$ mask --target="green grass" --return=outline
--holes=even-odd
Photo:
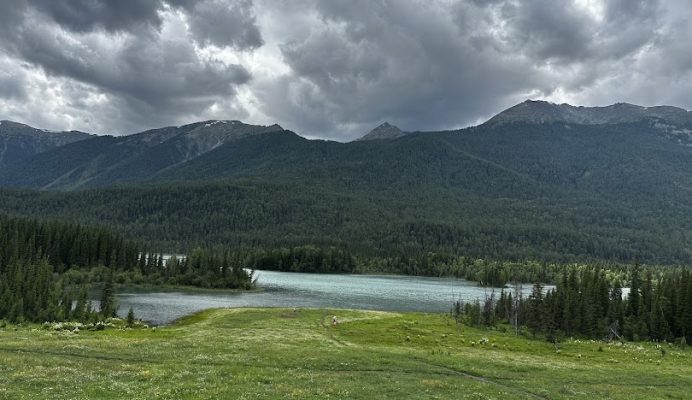
[[[341,310],[241,309],[217,309],[202,312],[182,319],[174,326],[151,329],[70,333],[39,330],[34,327],[7,327],[0,329],[0,399],[93,399],[97,398],[164,399],[206,398],[213,399],[325,398],[394,399],[408,398],[473,399],[543,398],[549,399],[642,398],[688,398],[692,385],[692,351],[664,344],[665,354],[653,343],[639,343],[620,345],[588,341],[569,340],[562,343],[558,352],[550,343],[518,337],[511,334],[459,326],[446,316],[437,314],[395,313]],[[336,315],[340,323],[332,327],[331,316]]]

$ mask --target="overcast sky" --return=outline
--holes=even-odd
[[[77,129],[94,133],[125,134],[150,128],[209,119],[235,119],[262,125],[277,123],[302,135],[348,141],[387,120],[405,130],[451,129],[476,124],[505,108],[529,98],[583,105],[605,105],[621,101],[644,105],[668,104],[692,109],[692,8],[687,0],[646,1],[632,0],[463,0],[284,0],[0,0],[0,117],[54,130]]]

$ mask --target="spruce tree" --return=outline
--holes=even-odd
[[[116,316],[117,308],[115,300],[114,291],[114,281],[113,270],[108,267],[106,275],[104,279],[104,283],[102,295],[100,305],[100,313],[102,317],[107,318]]]
[[[526,324],[534,337],[537,333],[545,331],[545,313],[543,301],[543,287],[540,282],[536,282],[533,286],[532,292],[528,299],[529,303],[529,311]]]

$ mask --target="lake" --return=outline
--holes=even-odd
[[[262,291],[246,292],[212,291],[168,291],[126,292],[118,294],[119,314],[124,317],[131,306],[137,317],[156,325],[169,323],[179,318],[204,309],[223,307],[288,307],[341,308],[393,311],[448,312],[455,300],[473,301],[491,294],[494,289],[481,287],[472,282],[463,279],[418,277],[390,275],[344,275],[295,273],[268,271],[255,271],[258,286]],[[523,291],[526,296],[531,290],[531,285],[523,285]],[[494,290],[499,296],[499,289]]]

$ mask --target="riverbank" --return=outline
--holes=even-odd
[[[7,327],[0,330],[0,398],[17,399],[49,398],[56,399],[78,398],[127,399],[162,398],[190,399],[243,398],[416,398],[498,398],[556,398],[582,399],[685,398],[692,383],[692,351],[674,346],[640,343],[612,344],[588,341],[566,340],[557,350],[551,343],[514,336],[510,333],[482,330],[456,324],[444,314],[403,313],[324,309],[245,309],[210,309],[184,318],[174,325],[152,329],[90,331],[77,333],[43,331],[29,327]],[[332,324],[332,316],[337,316],[337,325]]]

